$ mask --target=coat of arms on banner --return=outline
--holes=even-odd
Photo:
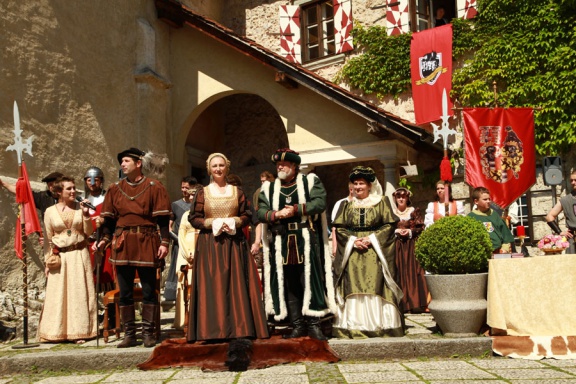
[[[439,77],[441,73],[447,72],[447,68],[442,66],[442,54],[440,51],[439,53],[432,51],[419,58],[419,70],[420,80],[417,80],[416,83],[418,85],[426,84],[430,85],[434,85]]]
[[[499,183],[506,183],[509,179],[510,174],[517,180],[524,160],[523,143],[510,125],[505,128],[506,134],[502,143],[500,133],[502,130],[502,126],[480,126],[480,143],[482,144],[479,151],[482,167],[482,171],[486,178]]]

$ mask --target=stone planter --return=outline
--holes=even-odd
[[[442,333],[449,337],[465,337],[476,336],[486,321],[487,303],[487,285],[488,273],[481,273],[477,274],[447,275],[426,275],[426,280],[432,299],[428,307]]]

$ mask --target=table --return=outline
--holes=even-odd
[[[492,327],[504,330],[511,336],[576,336],[576,255],[565,255],[539,256],[526,258],[504,259],[491,259],[489,262],[487,323]]]

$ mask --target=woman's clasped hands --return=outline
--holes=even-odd
[[[366,250],[370,248],[371,244],[371,242],[369,238],[368,237],[364,237],[362,238],[357,238],[354,242],[354,248],[361,250]]]

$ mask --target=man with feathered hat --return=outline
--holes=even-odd
[[[142,320],[142,334],[144,347],[153,347],[156,343],[154,334],[155,328],[155,313],[159,304],[156,292],[156,271],[161,261],[168,254],[169,237],[170,201],[165,187],[157,180],[144,176],[143,171],[160,174],[168,160],[163,156],[144,152],[137,148],[130,148],[119,153],[117,158],[122,170],[126,177],[109,188],[104,200],[101,215],[105,220],[103,224],[103,240],[97,245],[101,248],[106,244],[111,243],[112,255],[109,261],[116,266],[118,284],[120,289],[120,314],[125,330],[125,339],[118,345],[118,349],[137,345],[136,335],[135,310],[133,296],[135,274],[137,271],[142,287],[143,297]]]
[[[336,310],[332,278],[332,262],[329,251],[325,210],[326,206],[326,192],[322,183],[315,174],[302,175],[299,171],[301,159],[298,153],[289,149],[279,149],[272,155],[272,161],[276,163],[278,178],[272,183],[267,181],[262,185],[258,205],[258,219],[265,225],[264,232],[270,230],[272,237],[263,236],[265,287],[265,308],[267,313],[271,315],[278,321],[288,318],[293,328],[292,332],[284,337],[291,338],[306,336],[321,340],[325,340],[320,327],[320,318]]]

